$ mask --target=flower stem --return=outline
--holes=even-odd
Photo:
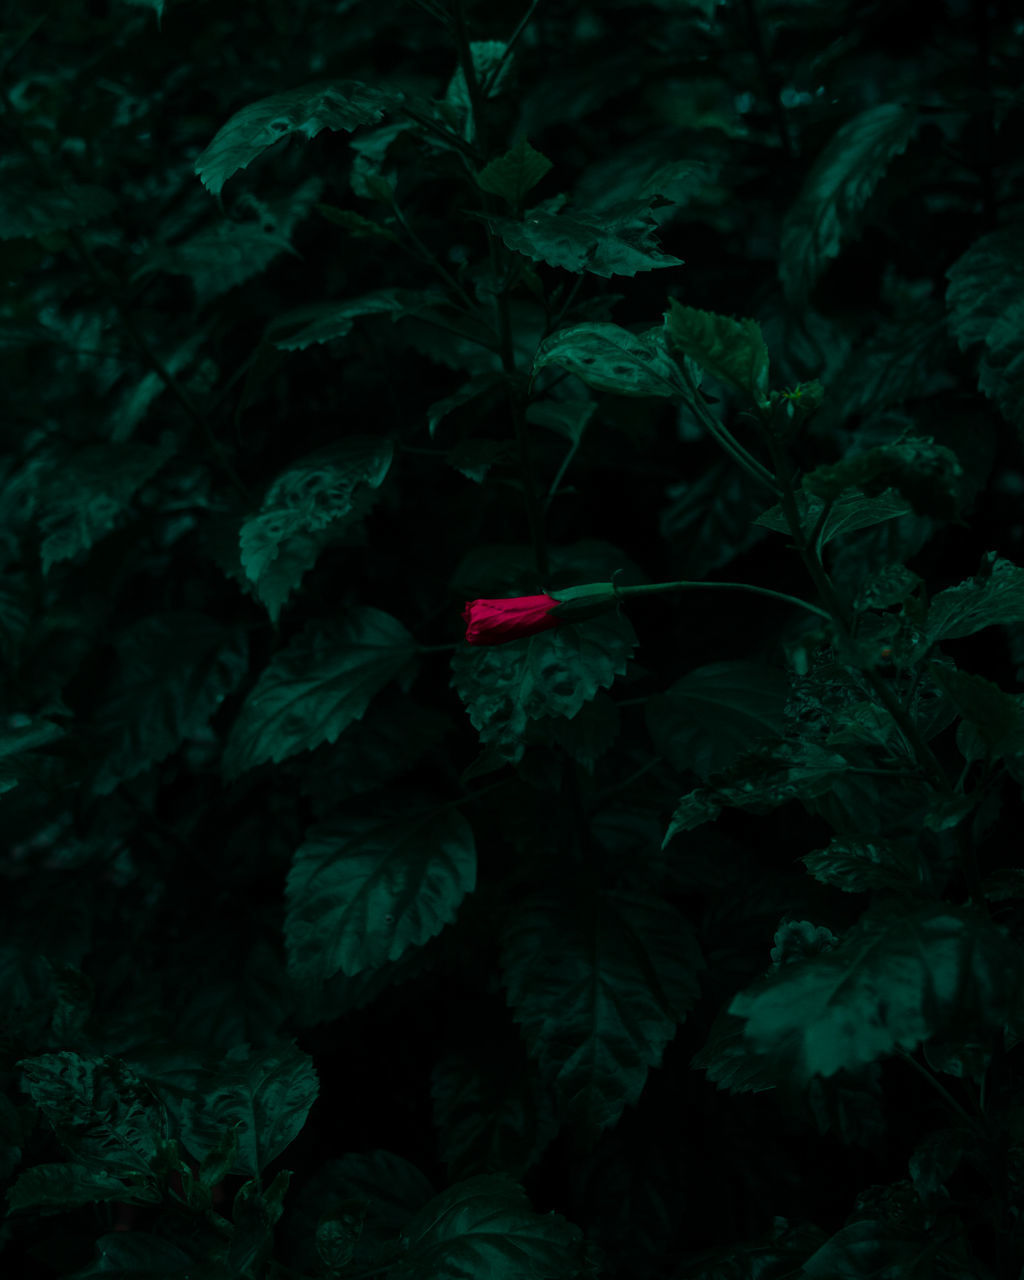
[[[709,412],[689,371],[684,360],[679,360],[679,367],[690,392],[689,406],[711,435],[734,460],[755,479],[769,487],[776,496],[781,498],[780,486],[773,474],[739,444],[727,429]]]
[[[674,582],[625,587],[615,587],[616,596],[627,597],[662,593],[677,590],[710,588],[739,590],[771,597],[796,605],[831,622],[832,618],[827,611],[802,599],[770,589],[751,584],[730,582],[692,581],[678,581]]]

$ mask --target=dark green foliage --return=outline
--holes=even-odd
[[[0,8],[0,982],[0,1275],[24,1280],[1020,1280],[1024,1272],[1024,456],[1024,22],[1004,0],[824,4],[821,0],[498,0],[307,1],[55,0]],[[491,645],[466,642],[463,608],[474,600],[499,637],[512,616],[552,623]]]

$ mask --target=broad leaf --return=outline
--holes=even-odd
[[[43,571],[47,572],[56,563],[75,557],[114,529],[124,516],[134,495],[167,461],[174,449],[171,437],[165,437],[159,445],[131,442],[115,444],[91,444],[75,450],[52,455],[35,481],[40,529],[43,535],[41,551]]]
[[[669,298],[669,312],[664,313],[665,331],[670,344],[680,350],[713,377],[760,401],[766,397],[769,389],[769,355],[758,323],[751,319],[736,319],[680,305],[675,298]]]
[[[836,836],[825,848],[815,850],[800,859],[814,878],[848,893],[884,891],[906,894],[919,894],[931,884],[931,874],[916,838],[860,840]]]
[[[504,1174],[482,1174],[451,1186],[426,1204],[403,1228],[403,1241],[406,1246],[401,1258],[387,1269],[392,1280],[415,1280],[427,1274],[434,1280],[465,1280],[470,1276],[485,1276],[490,1280],[537,1280],[541,1277],[570,1277],[579,1274],[584,1260],[582,1231],[555,1212],[534,1212],[524,1191]]]
[[[658,225],[650,213],[652,197],[641,200],[629,200],[615,206],[594,210],[581,209],[571,213],[553,213],[541,208],[530,208],[522,220],[488,214],[479,216],[500,236],[507,247],[533,260],[574,273],[586,272],[608,279],[615,275],[634,277],[640,272],[682,265],[684,260],[662,253],[653,240]]]
[[[356,320],[364,316],[382,314],[390,315],[393,319],[422,312],[432,306],[445,303],[445,295],[436,289],[414,290],[396,287],[376,290],[353,298],[312,304],[294,309],[276,317],[267,328],[265,337],[281,350],[303,350],[313,344],[320,344],[346,337],[351,331]]]
[[[86,1056],[66,1051],[21,1060],[24,1087],[49,1123],[56,1137],[83,1168],[142,1184],[152,1181],[151,1166],[157,1155],[166,1122],[162,1107],[146,1086],[118,1058]]]
[[[958,519],[963,469],[953,451],[929,438],[904,433],[897,441],[850,454],[836,463],[819,466],[802,477],[803,490],[823,500],[837,500],[846,489],[856,488],[870,497],[878,497],[890,488],[896,489],[910,504],[915,513],[949,520]]]
[[[187,1151],[200,1161],[221,1145],[226,1130],[234,1129],[237,1139],[237,1151],[230,1172],[255,1178],[288,1147],[300,1131],[318,1094],[319,1084],[311,1057],[293,1045],[256,1049],[244,1043],[229,1050],[215,1067],[207,1068],[199,1077],[200,1098],[187,1097],[183,1103],[181,1140]]]
[[[931,646],[943,640],[965,637],[993,625],[1024,622],[1024,570],[1007,560],[1000,558],[996,552],[987,552],[982,557],[977,574],[972,578],[936,594],[931,600],[924,629],[927,642]]]
[[[160,1197],[154,1187],[142,1197],[136,1197],[133,1187],[112,1174],[72,1163],[62,1164],[51,1163],[36,1165],[24,1170],[7,1193],[10,1212],[34,1208],[46,1213],[55,1213],[93,1203],[108,1201],[151,1203]]]
[[[638,640],[626,614],[611,613],[576,624],[564,624],[553,630],[493,647],[461,646],[452,658],[452,685],[457,689],[483,745],[494,743],[508,762],[519,762],[525,749],[522,738],[528,721],[550,716],[572,717],[602,688],[609,688],[617,675],[623,675]]]
[[[893,488],[887,488],[870,498],[859,492],[840,492],[832,501],[832,505],[819,533],[818,548],[822,548],[835,538],[894,519],[912,512],[912,505]],[[812,533],[825,505],[825,499],[814,494],[797,490],[794,495],[801,520],[801,530],[806,538]],[[755,518],[754,523],[787,535],[792,534],[781,505],[777,504]]]
[[[697,999],[699,989],[696,976],[705,964],[687,922],[674,908],[650,893],[588,891],[572,894],[544,894],[513,910],[503,932],[501,964],[508,1002],[543,1075],[556,1087],[573,1120],[590,1136],[618,1122],[625,1106],[637,1103],[650,1067],[659,1064],[664,1048]]]
[[[93,784],[102,795],[110,792],[121,782],[136,776],[171,754],[189,737],[201,732],[226,696],[233,692],[248,669],[248,646],[244,631],[233,631],[201,613],[159,613],[143,618],[117,639],[118,664],[114,683],[98,709],[94,724],[95,746],[99,761]]]
[[[728,1012],[745,1019],[744,1037],[756,1053],[771,1057],[778,1069],[804,1084],[814,1075],[831,1076],[842,1069],[853,1070],[902,1048],[908,1052],[935,1033],[962,1026],[984,1031],[999,1029],[1019,996],[1022,976],[1020,950],[977,909],[930,903],[913,913],[881,911],[864,915],[835,948],[806,960],[785,965],[733,997]]]
[[[795,743],[785,742],[771,748],[755,748],[744,755],[712,786],[695,790],[680,800],[662,842],[663,850],[678,832],[690,830],[716,818],[723,807],[751,808],[756,812],[767,812],[793,799],[810,799],[829,791],[835,780],[843,775],[849,766],[845,758],[812,742],[802,741]]]
[[[60,189],[45,187],[27,167],[21,173],[5,165],[4,179],[0,186],[0,240],[41,235],[80,226],[104,217],[115,209],[117,201],[110,192],[97,186],[85,186],[65,182]]]
[[[656,327],[636,335],[618,325],[603,323],[585,323],[559,330],[541,342],[534,359],[534,377],[540,369],[552,364],[564,367],[594,389],[626,396],[676,398],[688,394],[677,365],[668,350],[662,331]]]
[[[301,985],[322,984],[339,972],[351,977],[398,960],[409,947],[422,946],[454,920],[461,902],[476,884],[476,850],[471,827],[457,810],[451,809],[432,815],[387,820],[351,815],[314,827],[296,853],[287,881],[285,934],[290,974]]]
[[[223,759],[224,774],[230,779],[263,762],[277,762],[326,742],[333,743],[350,724],[362,717],[375,694],[408,669],[416,654],[415,642],[403,625],[391,616],[367,605],[353,608],[340,624],[312,623],[270,662],[243,706],[233,726]]]
[[[282,138],[296,132],[310,140],[324,129],[352,131],[361,125],[377,123],[386,110],[393,110],[403,100],[400,92],[378,90],[353,79],[314,83],[264,98],[241,109],[230,118],[196,160],[194,170],[208,190],[217,196],[227,180]]]
[[[744,661],[729,661],[699,666],[672,684],[669,689],[648,699],[645,715],[648,729],[657,748],[679,772],[692,769],[703,778],[729,767],[742,753],[760,740],[781,737],[786,728],[785,710],[789,683],[784,672],[768,665]]]
[[[842,244],[856,233],[860,214],[894,157],[905,150],[918,124],[915,110],[890,102],[871,107],[843,125],[819,156],[783,223],[780,274],[786,294],[796,300],[805,299],[831,259],[838,257]]]
[[[372,508],[393,459],[393,444],[389,439],[371,436],[350,436],[291,465],[270,484],[259,513],[246,519],[240,528],[239,539],[242,566],[274,621],[308,569],[314,565],[321,551],[344,536],[353,524]]]
[[[552,162],[532,147],[524,136],[505,154],[494,159],[476,175],[477,184],[482,190],[501,196],[516,210],[521,205],[524,195],[536,185],[553,167]]]
[[[994,760],[1024,752],[1024,695],[1016,695],[1006,692],[990,681],[980,676],[953,669],[934,661],[929,666],[929,674],[946,694],[964,720],[957,730],[958,745],[967,760],[980,759],[990,755]]]

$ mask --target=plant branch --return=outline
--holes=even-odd
[[[779,484],[770,471],[739,444],[731,434],[708,410],[702,399],[690,373],[683,360],[679,365],[683,377],[690,391],[691,398],[686,402],[712,436],[733,459],[754,478],[771,489],[777,498],[782,498]]]
[[[727,582],[693,581],[678,581],[669,583],[651,584],[629,587],[618,587],[613,583],[616,596],[627,598],[633,596],[656,594],[679,590],[708,588],[729,589],[748,592],[775,598],[802,608],[831,622],[833,616],[824,609],[797,597],[752,584]]]
[[[503,69],[505,62],[510,55],[514,46],[529,23],[541,0],[531,0],[530,8],[520,20],[508,41],[502,54],[490,73],[485,77],[482,88],[485,97],[495,82],[496,83]]]

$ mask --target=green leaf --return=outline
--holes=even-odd
[[[856,234],[861,212],[883,176],[891,160],[906,149],[919,123],[914,109],[890,102],[869,108],[843,125],[819,156],[783,223],[780,265],[780,277],[787,296],[794,300],[805,300],[830,260],[838,257],[843,242]]]
[[[655,242],[656,222],[649,212],[654,196],[640,200],[628,200],[614,206],[556,214],[539,207],[528,210],[523,219],[487,214],[478,215],[501,238],[507,247],[535,261],[576,273],[586,272],[608,279],[615,275],[634,277],[640,272],[683,265],[683,260],[661,252]]]
[[[990,550],[982,556],[977,574],[972,578],[936,594],[931,600],[924,628],[925,638],[929,646],[945,640],[968,636],[990,626],[1024,621],[1024,570]]]
[[[385,820],[351,814],[314,827],[296,854],[287,880],[285,933],[289,970],[294,980],[302,985],[322,984],[338,973],[353,976],[398,960],[409,947],[421,947],[455,919],[460,903],[476,886],[476,852],[471,826],[457,810],[449,809],[436,814]]]
[[[478,88],[485,89],[485,99],[497,98],[508,81],[513,64],[513,59],[505,59],[507,44],[501,41],[471,41],[468,46]],[[454,127],[470,144],[476,141],[476,123],[461,58],[446,89],[443,101],[433,105],[447,108],[445,115]]]
[[[230,117],[195,161],[194,170],[209,191],[217,196],[228,179],[281,139],[295,132],[311,140],[324,129],[352,131],[361,125],[377,123],[386,111],[395,109],[404,96],[398,91],[381,91],[353,79],[312,83],[262,99],[243,108]]]
[[[532,147],[524,136],[508,151],[485,166],[476,176],[477,185],[484,191],[503,197],[515,210],[519,208],[525,195],[554,167],[551,161]]]
[[[384,313],[395,319],[413,314],[445,301],[444,295],[435,289],[414,290],[395,287],[375,290],[355,298],[308,305],[291,310],[275,318],[267,328],[264,338],[280,350],[303,350],[315,343],[320,344],[346,337],[351,331],[357,318]]]
[[[533,1064],[528,1061],[521,1034],[504,1009],[481,1002],[472,1006],[469,1023],[477,1034],[463,1037],[436,1059],[431,1074],[433,1117],[439,1153],[447,1166],[449,1181],[498,1167],[519,1178],[538,1161],[560,1128],[551,1095]]]
[[[139,775],[174,752],[188,738],[200,734],[225,697],[235,690],[248,669],[248,644],[244,631],[234,631],[201,613],[183,612],[146,615],[117,638],[118,665],[113,685],[96,713],[94,727],[97,767],[93,784],[99,793],[108,794],[121,782]]]
[[[800,859],[814,878],[848,893],[883,891],[914,895],[929,885],[931,877],[915,838],[860,840],[837,836],[824,848],[815,850]]]
[[[495,397],[506,384],[505,374],[494,371],[488,371],[470,379],[450,395],[432,403],[427,410],[428,430],[432,439],[441,420],[456,409],[476,399]]]
[[[872,497],[856,492],[840,492],[832,501],[832,505],[820,532],[818,543],[819,550],[836,538],[911,513],[914,507],[893,488],[888,488]],[[799,515],[802,533],[808,538],[813,531],[825,505],[825,499],[814,494],[797,490],[794,495]],[[780,503],[755,518],[754,523],[787,535],[792,534]]]
[[[624,396],[676,398],[689,394],[677,365],[669,352],[662,332],[657,326],[637,335],[617,325],[606,323],[584,323],[558,330],[540,344],[534,357],[533,374],[552,363],[565,368],[594,389]]]
[[[669,310],[663,316],[666,335],[670,344],[680,350],[713,377],[732,386],[759,402],[767,397],[769,386],[769,354],[758,323],[752,319],[737,319],[683,306],[674,298],[669,298]]]
[[[744,1020],[723,1009],[717,1014],[705,1045],[691,1058],[691,1067],[705,1071],[708,1079],[720,1089],[736,1093],[755,1093],[775,1088],[778,1083],[778,1074],[770,1060],[757,1055],[744,1040]]]
[[[387,1271],[392,1280],[411,1280],[428,1274],[432,1280],[466,1280],[467,1276],[485,1276],[490,1280],[537,1280],[541,1277],[571,1277],[580,1273],[584,1257],[582,1231],[556,1212],[537,1213],[531,1208],[525,1192],[504,1173],[488,1173],[469,1178],[449,1188],[426,1204],[404,1228],[405,1252]]]
[[[76,1163],[92,1173],[102,1173],[141,1185],[152,1183],[151,1164],[155,1160],[166,1122],[162,1107],[148,1088],[118,1059],[110,1057],[91,1057],[64,1051],[21,1060],[18,1064],[23,1070],[23,1086],[49,1123],[59,1141],[74,1157]],[[159,1199],[154,1192],[148,1199]]]
[[[61,450],[52,454],[35,480],[39,527],[43,537],[41,552],[43,571],[47,573],[53,564],[70,559],[89,548],[113,529],[125,514],[134,495],[167,461],[175,448],[169,435],[158,446],[134,442],[88,445],[73,451]]]
[[[100,1169],[90,1169],[77,1164],[40,1164],[24,1170],[7,1193],[10,1212],[34,1208],[47,1213],[55,1213],[93,1203],[109,1201],[133,1202],[134,1189],[119,1178]],[[152,1202],[158,1195],[151,1194],[144,1197],[142,1202]]]
[[[745,661],[725,661],[696,668],[672,684],[669,689],[648,699],[645,714],[647,728],[658,751],[679,771],[694,769],[703,779],[728,767],[745,751],[760,740],[781,737],[786,728],[785,712],[789,683],[784,671],[764,664]]]
[[[1007,693],[989,680],[933,662],[929,664],[929,674],[952,702],[965,723],[958,730],[958,744],[966,758],[970,760],[991,756],[994,760],[1024,752],[1024,696]],[[972,733],[965,735],[960,731],[968,726]]]
[[[804,1085],[814,1075],[831,1076],[844,1069],[854,1070],[902,1048],[908,1052],[934,1034],[962,1024],[979,1030],[998,1029],[1019,996],[1022,975],[1019,949],[977,909],[955,907],[945,903],[930,903],[908,914],[907,910],[868,912],[835,947],[804,961],[784,965],[731,999],[728,1012],[745,1019],[744,1037],[756,1053],[771,1057],[779,1070]]]
[[[543,894],[513,909],[502,935],[501,965],[507,1000],[544,1077],[555,1086],[572,1119],[591,1136],[616,1123],[626,1106],[637,1104],[650,1067],[660,1063],[664,1049],[698,998],[697,974],[706,966],[687,922],[672,906],[650,893],[574,891],[570,894]]]
[[[292,464],[270,484],[259,513],[244,520],[239,533],[241,564],[273,621],[277,621],[284,604],[323,550],[346,535],[354,523],[370,511],[393,461],[393,443],[387,438],[372,436],[349,436]]]
[[[1024,285],[1024,226],[1012,225],[981,236],[946,272],[948,283],[946,295],[950,328],[962,351],[979,342],[989,342],[994,326],[1019,306]]]
[[[298,1136],[318,1095],[319,1085],[311,1057],[292,1044],[256,1049],[244,1043],[229,1050],[214,1068],[207,1068],[199,1077],[200,1098],[187,1097],[182,1104],[181,1143],[197,1161],[221,1148],[226,1130],[235,1129],[239,1148],[230,1173],[257,1178]]]
[[[194,1259],[170,1242],[159,1236],[137,1232],[113,1232],[96,1239],[95,1244],[100,1256],[90,1266],[73,1272],[73,1280],[157,1280],[161,1277],[176,1280],[191,1275],[195,1267]]]
[[[623,675],[638,639],[626,615],[612,613],[577,624],[563,624],[556,629],[494,647],[461,646],[452,658],[452,680],[484,745],[494,743],[506,760],[515,763],[522,759],[525,748],[522,738],[528,721],[554,715],[570,719],[602,688],[609,688],[617,675]]]
[[[373,697],[391,681],[410,670],[417,648],[412,636],[398,620],[373,607],[353,607],[340,624],[312,623],[268,664],[242,708],[232,728],[223,759],[223,769],[228,780],[263,762],[277,762],[326,742],[334,743],[348,726],[363,716]]]
[[[690,830],[716,818],[723,807],[753,808],[754,812],[766,812],[793,799],[807,800],[827,792],[849,767],[847,759],[812,742],[803,741],[794,743],[784,742],[769,748],[755,748],[745,754],[723,775],[721,781],[710,787],[695,790],[680,800],[662,843],[662,850],[678,832]]]
[[[5,167],[4,178],[0,186],[0,241],[23,237],[33,237],[80,226],[104,217],[113,211],[117,203],[113,194],[97,186],[86,186],[64,182],[59,190],[41,186],[27,167],[22,171]]]
[[[354,238],[363,238],[380,239],[396,243],[400,240],[395,233],[372,220],[351,210],[337,208],[321,203],[316,205],[317,210],[330,222],[348,230]]]
[[[958,519],[963,469],[953,451],[929,438],[904,433],[897,441],[867,449],[844,458],[834,464],[820,466],[802,476],[802,485],[805,491],[823,500],[838,499],[846,489],[857,488],[870,497],[877,497],[891,487],[896,489],[910,504],[915,513],[949,520]]]

